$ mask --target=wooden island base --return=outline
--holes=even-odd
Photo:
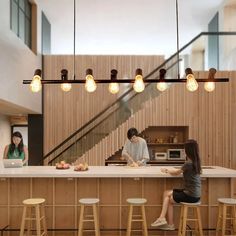
[[[62,236],[77,235],[78,221],[80,207],[78,201],[81,198],[91,198],[95,197],[100,199],[100,209],[99,214],[101,235],[107,235],[112,236],[125,235],[125,231],[127,227],[128,207],[126,200],[127,198],[140,197],[147,199],[146,209],[146,213],[149,235],[177,235],[177,231],[171,232],[163,232],[149,226],[156,218],[160,214],[162,201],[162,194],[165,189],[181,188],[182,178],[160,173],[160,167],[145,167],[148,169],[132,170],[130,171],[122,167],[91,167],[87,173],[79,174],[72,170],[58,171],[56,173],[53,167],[40,167],[47,168],[47,173],[34,171],[28,173],[24,172],[34,167],[26,167],[26,169],[18,170],[14,173],[6,169],[0,172],[0,188],[1,192],[0,197],[0,229],[8,225],[8,230],[19,230],[22,214],[23,207],[22,202],[25,199],[34,197],[46,199],[46,210],[47,226],[49,230],[48,235]],[[236,176],[236,171],[219,167],[214,167],[226,172],[220,176],[210,172],[213,170],[204,170],[202,177],[202,187],[201,212],[203,229],[216,229],[217,212],[218,208],[217,198],[222,197],[230,197],[233,195],[232,182],[232,178]],[[177,204],[174,209],[175,225],[178,229],[180,210],[180,206]],[[19,231],[4,232],[5,236],[12,236],[19,235]],[[215,235],[215,231],[203,231],[208,235]],[[134,232],[133,235],[141,235],[141,233]],[[95,235],[90,232],[83,235]],[[104,173],[109,169],[109,174]],[[134,227],[139,228],[137,223]],[[91,228],[88,222],[88,228]]]

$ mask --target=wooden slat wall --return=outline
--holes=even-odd
[[[45,85],[44,96],[44,154],[46,154],[80,127],[87,122],[117,99],[117,95],[113,95],[108,92],[107,86],[99,85],[95,93],[90,94],[86,92],[83,85],[73,85],[72,90],[68,93],[62,92],[58,85]],[[92,67],[94,75],[97,79],[109,79],[111,69],[118,69],[118,79],[126,77],[133,78],[136,68],[142,68],[144,75],[151,71],[163,62],[163,56],[76,56],[76,70],[75,74],[79,80],[85,78],[85,70]],[[60,71],[64,68],[68,69],[70,79],[73,75],[73,56],[64,56],[44,56],[44,79],[60,79]]]
[[[178,84],[174,85],[169,89],[158,97],[145,103],[144,108],[136,113],[114,131],[107,137],[100,142],[94,149],[93,156],[88,159],[86,152],[83,158],[88,161],[90,165],[104,165],[105,159],[122,147],[126,138],[126,133],[129,128],[135,126],[140,132],[149,126],[189,126],[189,138],[193,138],[198,141],[203,165],[217,165],[227,167],[236,168],[236,106],[236,72],[217,72],[217,77],[230,77],[230,83],[216,83],[216,90],[212,93],[207,93],[203,87],[203,83],[199,84],[199,88],[197,92],[192,93],[187,91],[184,84]],[[196,77],[202,78],[207,77],[208,72],[195,73]]]

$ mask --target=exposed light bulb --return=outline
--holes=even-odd
[[[197,90],[198,88],[198,84],[196,80],[197,79],[195,79],[193,74],[188,74],[186,77],[187,81],[186,86],[187,89],[192,92]]]
[[[142,75],[136,75],[135,80],[133,87],[135,91],[139,93],[143,91],[145,87],[145,84],[144,84]]]
[[[71,90],[72,85],[69,83],[64,83],[60,85],[61,89],[65,92],[67,92]]]
[[[41,81],[41,77],[39,75],[35,75],[32,80],[30,84],[30,88],[32,92],[36,92],[35,93],[40,91],[42,87]]]
[[[204,89],[208,92],[210,92],[214,91],[215,87],[215,82],[205,82],[204,85]]]
[[[85,88],[87,91],[88,92],[94,92],[96,90],[97,86],[92,75],[90,75],[90,74],[86,76],[86,79]]]
[[[166,90],[168,88],[168,84],[165,82],[161,82],[157,83],[157,89],[162,92]]]
[[[114,82],[110,83],[109,84],[109,92],[113,94],[115,94],[119,92],[119,84]]]

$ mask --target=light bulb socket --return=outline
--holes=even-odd
[[[159,79],[161,82],[165,82],[165,78],[166,70],[164,69],[160,69],[159,74]]]
[[[93,70],[89,68],[89,69],[86,70],[86,75],[93,75]]]
[[[37,75],[41,77],[42,73],[41,69],[36,69],[34,75],[35,77]]]
[[[68,70],[64,69],[62,69],[61,72],[61,80],[64,80],[62,81],[67,80],[68,80]]]
[[[137,68],[135,74],[135,76],[140,75],[142,76],[143,74],[142,75],[142,70],[143,69]]]
[[[111,72],[111,81],[113,81],[113,82],[117,80],[117,77],[118,71],[114,69],[112,69]]]
[[[192,69],[191,68],[187,68],[186,67],[185,72],[186,75],[193,74]]]
[[[214,81],[216,72],[216,69],[215,68],[211,68],[209,69],[208,80],[210,81]]]

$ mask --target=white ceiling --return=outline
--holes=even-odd
[[[150,55],[159,54],[170,55],[176,51],[176,29],[175,0],[76,0],[76,53],[81,54],[143,54]],[[73,54],[73,0],[36,0],[48,18],[52,27],[52,54]],[[179,24],[180,46],[185,44],[202,31],[207,31],[207,25],[222,4],[223,0],[179,0]]]

